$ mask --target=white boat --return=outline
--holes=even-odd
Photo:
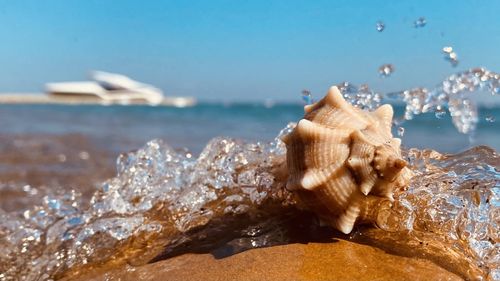
[[[117,104],[125,105],[132,104],[143,104],[159,106],[187,107],[196,105],[197,101],[194,97],[182,97],[164,96],[161,90],[153,86],[143,83],[135,81],[123,75],[110,73],[101,71],[95,71],[91,73],[92,81],[68,82],[49,83],[45,85],[46,95],[34,93],[0,93],[0,104],[67,104],[71,105],[90,104],[106,105]]]
[[[159,105],[165,100],[161,90],[150,85],[135,81],[123,75],[99,71],[95,71],[90,75],[93,81],[73,82],[67,82],[49,83],[45,86],[47,94],[56,97],[80,100],[83,102],[90,101],[94,101],[106,104],[130,104],[143,103],[153,105]]]

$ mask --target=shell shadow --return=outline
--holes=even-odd
[[[242,215],[237,216],[231,215],[221,216],[205,225],[187,232],[183,238],[179,239],[180,243],[174,243],[166,247],[163,252],[148,262],[152,263],[189,253],[204,254],[209,253],[217,259],[225,258],[252,249],[297,243],[305,244],[310,243],[333,243],[341,239],[346,239],[347,236],[328,226],[321,226],[316,216],[311,213],[291,208],[283,211],[270,214],[266,217]]]

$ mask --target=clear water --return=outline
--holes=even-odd
[[[115,152],[126,151],[152,138],[165,139],[150,141],[139,150],[118,156],[116,176],[100,183],[91,196],[82,196],[77,186],[67,191],[12,184],[8,188],[17,189],[17,197],[32,199],[8,211],[0,205],[0,280],[46,280],[75,276],[93,269],[119,264],[139,265],[171,256],[189,249],[215,248],[225,244],[234,252],[244,249],[287,243],[297,238],[288,232],[291,218],[301,218],[301,228],[316,229],[318,225],[311,215],[297,209],[294,195],[286,191],[285,148],[279,137],[294,128],[287,122],[298,120],[302,115],[301,105],[257,105],[239,104],[227,105],[203,104],[195,107],[182,109],[138,107],[42,106],[10,106],[0,108],[0,135],[62,135],[76,132],[94,138],[98,145]],[[406,146],[429,147],[456,154],[443,154],[433,150],[409,149],[404,152],[416,175],[407,189],[397,191],[394,204],[379,209],[378,228],[359,227],[349,238],[431,259],[469,279],[500,280],[500,239],[498,230],[500,222],[500,159],[495,149],[500,148],[498,122],[487,122],[486,116],[499,117],[500,110],[495,108],[477,108],[467,101],[467,93],[482,89],[496,94],[498,75],[490,72],[484,80],[475,70],[450,76],[442,85],[432,90],[404,91],[391,95],[406,104],[396,108],[398,128],[404,128],[403,140]],[[387,96],[373,92],[368,87],[342,83],[340,87],[348,101],[361,108],[372,109],[387,100]],[[461,153],[456,152],[479,143],[487,144],[491,147],[476,147]],[[55,157],[64,165],[67,155]],[[473,81],[470,88],[461,87],[468,81]],[[79,152],[79,157],[88,158],[85,153]],[[41,147],[40,153],[51,153]],[[187,146],[192,151],[178,148]],[[212,138],[217,135],[231,136]]]
[[[118,175],[102,184],[92,197],[90,207],[83,209],[77,192],[61,195],[46,195],[41,203],[21,213],[3,213],[1,227],[3,251],[0,256],[4,280],[31,280],[55,278],[79,273],[112,261],[139,265],[176,251],[188,242],[204,240],[199,238],[211,237],[216,240],[201,242],[206,244],[246,237],[253,238],[238,242],[240,247],[268,246],[287,242],[287,238],[276,234],[277,230],[269,227],[290,218],[286,215],[295,204],[294,197],[283,188],[286,177],[279,168],[284,165],[285,147],[279,140],[271,143],[247,143],[225,138],[219,138],[211,141],[196,160],[187,153],[179,153],[161,141],[152,141],[136,152],[124,154],[118,159]],[[498,280],[499,239],[498,234],[500,203],[500,157],[492,150],[485,147],[478,147],[460,154],[443,155],[433,151],[409,150],[407,157],[417,175],[406,191],[400,191],[393,206],[380,211],[379,227],[392,235],[371,234],[369,230],[364,235],[377,241],[402,236],[409,242],[400,248],[408,248],[416,241],[427,244],[419,255],[431,254],[446,258],[444,265],[469,278],[484,276]]]

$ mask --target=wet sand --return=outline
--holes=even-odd
[[[249,250],[229,257],[218,259],[210,254],[186,254],[166,260],[138,267],[127,266],[113,269],[105,272],[93,272],[73,280],[201,280],[211,281],[234,280],[378,280],[464,280],[458,276],[449,272],[429,261],[424,259],[402,257],[388,254],[377,248],[359,244],[344,240],[336,240],[335,242],[327,243],[294,244]]]
[[[376,247],[357,243],[337,238],[334,242],[294,244],[249,250],[224,258],[218,258],[211,254],[188,253],[157,262],[137,267],[125,266],[114,268],[108,268],[94,272],[86,272],[86,276],[81,276],[76,280],[463,280],[458,276],[449,272],[428,260],[417,258],[411,258],[389,254]],[[81,135],[45,136],[0,136],[0,208],[6,211],[22,210],[35,202],[41,202],[44,195],[55,191],[64,192],[74,189],[82,193],[83,202],[87,202],[99,183],[115,175],[115,160],[117,155],[105,147]]]

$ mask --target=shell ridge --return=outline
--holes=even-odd
[[[390,132],[390,130],[394,113],[392,106],[388,104],[384,104],[378,108],[374,111],[374,115],[379,119],[384,126],[384,127],[389,129]]]

